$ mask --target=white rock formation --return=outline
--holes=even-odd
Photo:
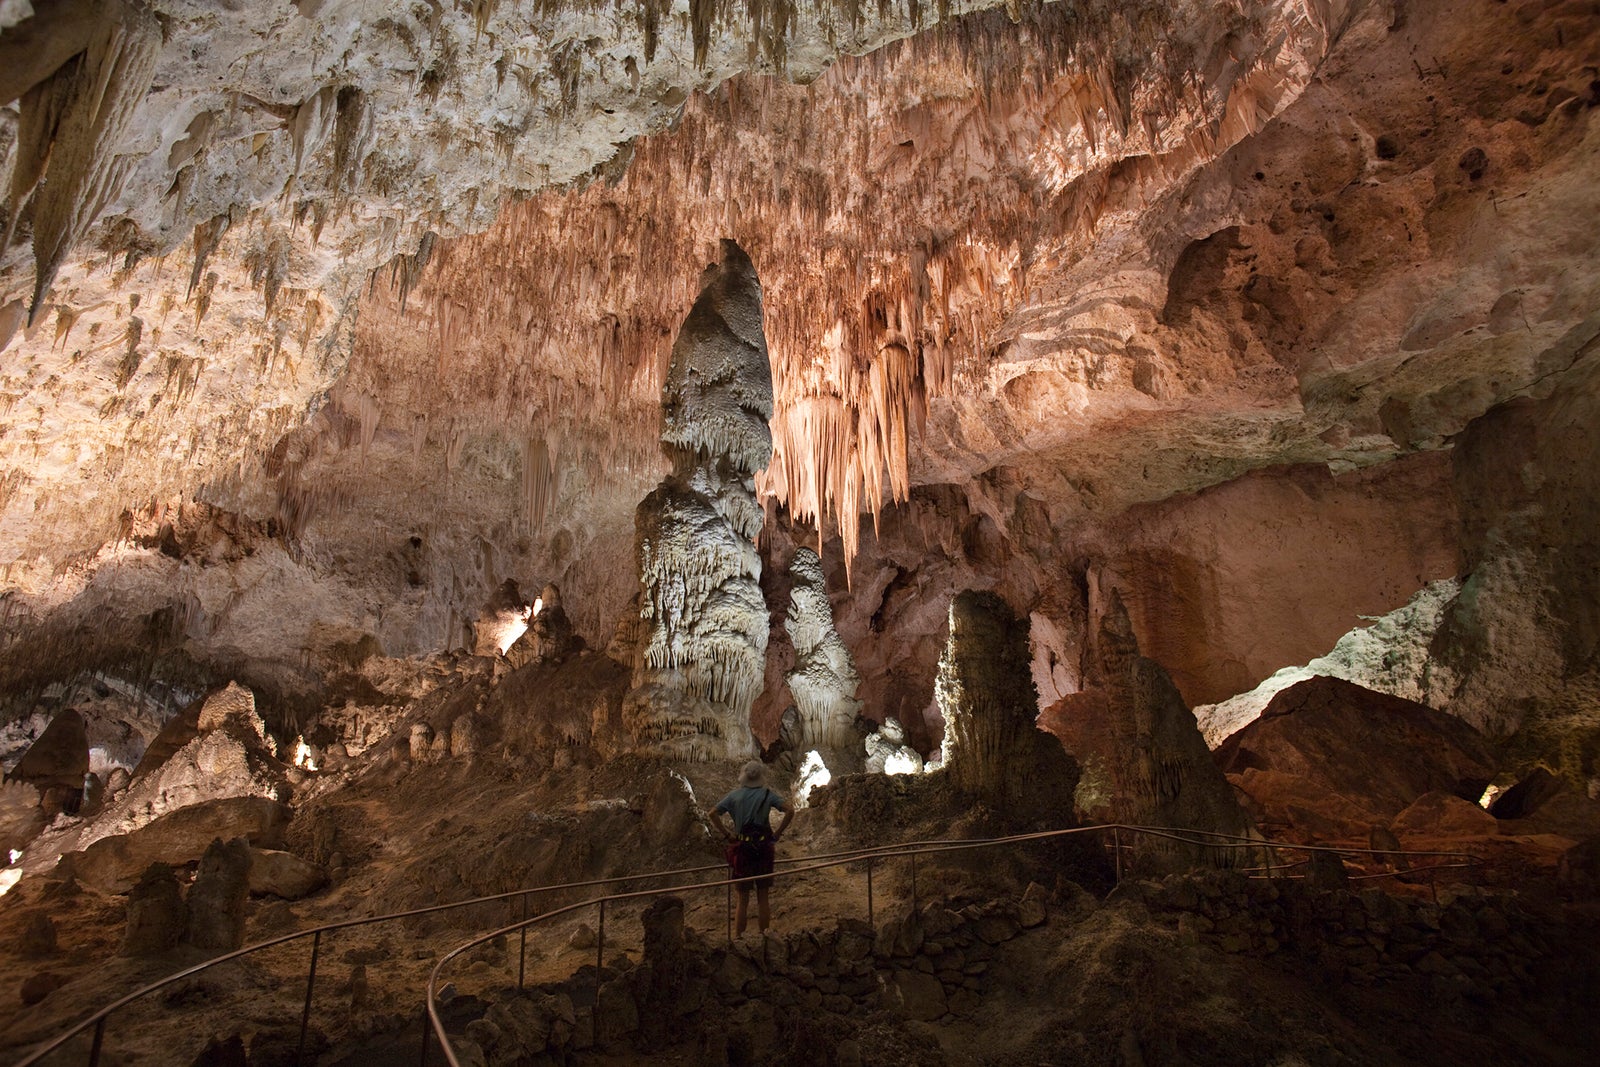
[[[799,711],[797,750],[802,753],[816,751],[833,774],[851,773],[859,769],[861,755],[855,723],[863,704],[854,697],[860,680],[849,651],[836,630],[820,557],[808,547],[797,549],[789,566],[793,584],[785,626],[795,650],[796,664],[784,677]]]
[[[623,704],[624,725],[642,751],[691,759],[745,759],[757,751],[749,723],[750,709],[761,688],[769,624],[759,583],[760,563],[754,543],[763,515],[754,495],[752,476],[770,460],[771,373],[761,323],[761,290],[748,256],[731,241],[724,241],[721,263],[707,271],[700,295],[678,334],[662,395],[662,448],[672,462],[673,472],[640,505],[636,515],[636,553],[641,585],[640,616],[647,631],[634,663],[634,686]]]

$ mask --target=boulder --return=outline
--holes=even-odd
[[[1402,837],[1441,837],[1495,835],[1500,833],[1499,823],[1490,813],[1478,805],[1446,792],[1434,791],[1425,794],[1397,815],[1390,826],[1393,832]]]
[[[125,835],[102,838],[83,851],[63,856],[63,862],[79,879],[107,893],[127,893],[150,864],[158,862],[181,866],[199,859],[213,839],[243,837],[260,847],[281,844],[290,813],[284,805],[263,797],[234,797],[183,807]]]
[[[142,874],[139,881],[129,892],[126,914],[126,929],[120,953],[125,956],[148,956],[163,954],[177,944],[187,924],[187,912],[174,871],[168,864],[152,863]]]
[[[271,895],[287,900],[298,900],[322,888],[328,881],[328,874],[323,868],[288,852],[267,849],[251,848],[251,862],[249,870],[249,892],[253,895]]]
[[[252,860],[250,848],[244,838],[235,838],[225,843],[220,838],[212,841],[202,857],[197,875],[187,897],[188,921],[183,940],[188,944],[200,949],[224,952],[239,948],[243,943],[250,868]]]
[[[64,810],[70,813],[77,811],[90,761],[85,720],[76,709],[68,708],[58,713],[43,732],[29,747],[7,777],[11,780],[30,784],[39,790],[46,813],[53,814]]]
[[[1226,739],[1213,754],[1217,764],[1246,795],[1264,823],[1320,836],[1364,837],[1373,825],[1384,825],[1424,794],[1437,791],[1471,802],[1480,796],[1495,773],[1494,753],[1481,734],[1465,722],[1421,704],[1376,692],[1337,678],[1315,677],[1278,692],[1259,718]]]
[[[202,703],[197,701],[165,723],[146,749],[132,772],[132,778],[136,780],[155,771],[199,734],[198,722]]]
[[[884,1009],[919,1021],[933,1021],[944,1015],[948,1009],[943,987],[937,977],[915,970],[897,970],[880,978],[881,986],[880,1004]]]

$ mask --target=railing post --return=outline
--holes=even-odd
[[[729,879],[726,885],[725,916],[726,931],[728,943],[731,945],[733,941],[733,919],[732,902],[733,896],[732,873],[730,868]]]
[[[522,897],[521,919],[522,923],[520,930],[519,959],[517,986],[517,992],[522,993],[524,985],[528,908],[528,894],[524,893]]]
[[[918,891],[917,866],[917,853],[913,851],[910,856],[911,862],[911,874],[913,905],[913,913],[920,910]]]
[[[603,964],[603,955],[605,932],[605,898],[599,900],[599,911],[596,956],[596,988],[592,1022],[593,1026],[592,1038],[594,1045],[598,1048],[600,1041],[601,985],[601,968]]]
[[[96,1022],[89,1059],[89,1067],[98,1067],[102,1049],[107,1017],[102,1017]]]
[[[426,1067],[429,1049],[431,1030],[428,1000],[425,996],[422,1009],[422,1020],[421,1049],[419,1061],[419,1067]]]
[[[1113,826],[1113,848],[1114,854],[1115,876],[1116,881],[1120,883],[1122,876],[1122,862],[1120,840],[1120,830],[1118,826]]]
[[[313,997],[314,985],[322,932],[319,928],[314,935],[301,1023],[295,1058],[296,1067],[301,1064],[306,1040]]]
[[[867,898],[869,918],[869,925],[875,925],[874,912],[873,879],[873,859],[868,856],[867,863]]]

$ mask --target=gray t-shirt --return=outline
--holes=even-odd
[[[719,801],[714,810],[728,813],[731,817],[736,832],[742,831],[743,827],[752,822],[764,828],[769,826],[769,811],[774,808],[781,811],[788,811],[786,800],[766,787],[742,787],[734,790]]]

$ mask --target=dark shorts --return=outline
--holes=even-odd
[[[775,866],[775,844],[770,840],[746,843],[740,842],[731,843],[728,847],[726,856],[734,878],[759,877],[754,884],[757,888],[769,888],[773,882],[772,874]],[[748,889],[748,884],[737,888],[744,890]]]

